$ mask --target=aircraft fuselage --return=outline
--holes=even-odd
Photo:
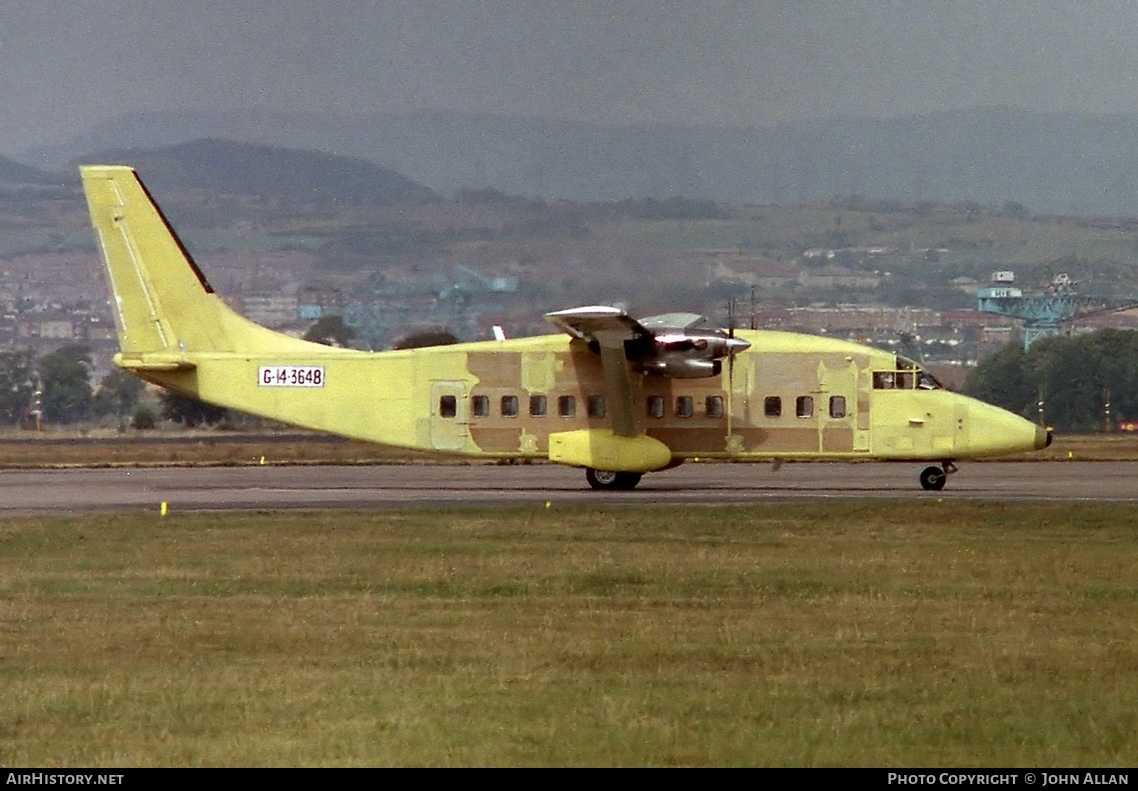
[[[552,434],[607,430],[610,424],[601,359],[584,343],[559,334],[537,337],[378,353],[339,350],[335,353],[251,355],[224,353],[187,354],[192,370],[148,373],[146,378],[209,402],[361,440],[405,448],[493,458],[547,458]],[[644,434],[667,445],[673,462],[695,457],[748,460],[789,458],[949,460],[997,455],[1043,447],[1047,433],[1024,418],[945,389],[917,386],[921,371],[891,353],[832,339],[791,333],[756,331],[738,333],[752,345],[711,378],[678,379],[645,373],[632,378],[637,424]]]

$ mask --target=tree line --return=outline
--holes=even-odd
[[[964,387],[965,393],[1061,430],[1072,431],[1112,430],[1121,421],[1138,421],[1138,332],[1106,329],[1091,333],[1068,337],[1049,337],[1038,340],[1026,352],[1020,342],[1013,341],[985,359],[969,374]]]
[[[227,415],[226,411],[165,391],[159,394],[156,407],[142,402],[145,384],[133,375],[116,369],[92,386],[91,377],[93,366],[90,347],[80,344],[70,344],[38,357],[29,351],[0,351],[0,424],[19,428],[77,423],[118,417],[120,425],[128,424],[139,429],[153,428],[159,419],[169,420],[189,426],[217,423]]]
[[[158,392],[157,401],[142,398],[146,387],[142,380],[117,368],[92,385],[93,364],[90,348],[82,344],[70,344],[38,357],[29,351],[0,351],[0,424],[20,428],[78,423],[118,418],[119,425],[143,429],[153,428],[160,419],[190,427],[243,420],[227,410],[164,390]],[[315,321],[303,339],[327,345],[348,347],[356,333],[355,328],[346,324],[341,316],[333,315]],[[408,348],[456,343],[459,338],[442,328],[412,333],[401,340],[395,348]]]

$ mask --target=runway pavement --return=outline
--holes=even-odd
[[[597,492],[588,488],[582,471],[555,465],[265,466],[246,467],[31,470],[0,471],[0,512],[8,514],[32,513],[79,514],[97,511],[157,510],[163,501],[171,511],[263,509],[385,509],[426,506],[544,505],[545,500],[560,504],[616,504],[709,505],[834,498],[869,497],[897,499],[966,498],[1008,501],[1138,501],[1138,462],[991,462],[964,464],[941,492],[924,492],[916,479],[922,465],[917,463],[787,464],[776,471],[771,464],[691,464],[649,476],[632,492]]]

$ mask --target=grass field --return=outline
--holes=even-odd
[[[0,469],[65,467],[152,466],[237,466],[265,464],[357,464],[468,463],[454,457],[398,450],[363,442],[351,442],[326,435],[294,433],[246,433],[212,430],[199,430],[195,432],[149,432],[120,434],[113,431],[79,433],[51,432],[0,432]],[[1010,457],[1025,461],[1051,461],[1072,459],[1083,461],[1138,461],[1138,435],[1131,433],[1059,435],[1047,450]]]
[[[929,500],[770,505],[732,508],[535,509],[330,513],[180,514],[11,519],[0,523],[0,761],[5,765],[602,765],[1133,766],[1138,737],[1138,508],[1127,506],[1010,505]]]
[[[238,466],[259,464],[263,456],[266,464],[378,464],[446,461],[443,456],[397,450],[369,443],[348,441],[324,435],[308,434],[241,433],[211,430],[201,430],[196,432],[147,433],[121,435],[114,432],[83,435],[59,433],[35,434],[29,431],[0,436],[0,469],[17,469],[79,466],[84,467],[135,466]]]

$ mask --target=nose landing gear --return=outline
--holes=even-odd
[[[929,491],[938,491],[943,489],[946,483],[948,475],[955,473],[958,469],[952,461],[944,461],[940,467],[932,466],[925,468],[920,474],[919,478],[922,488]]]

